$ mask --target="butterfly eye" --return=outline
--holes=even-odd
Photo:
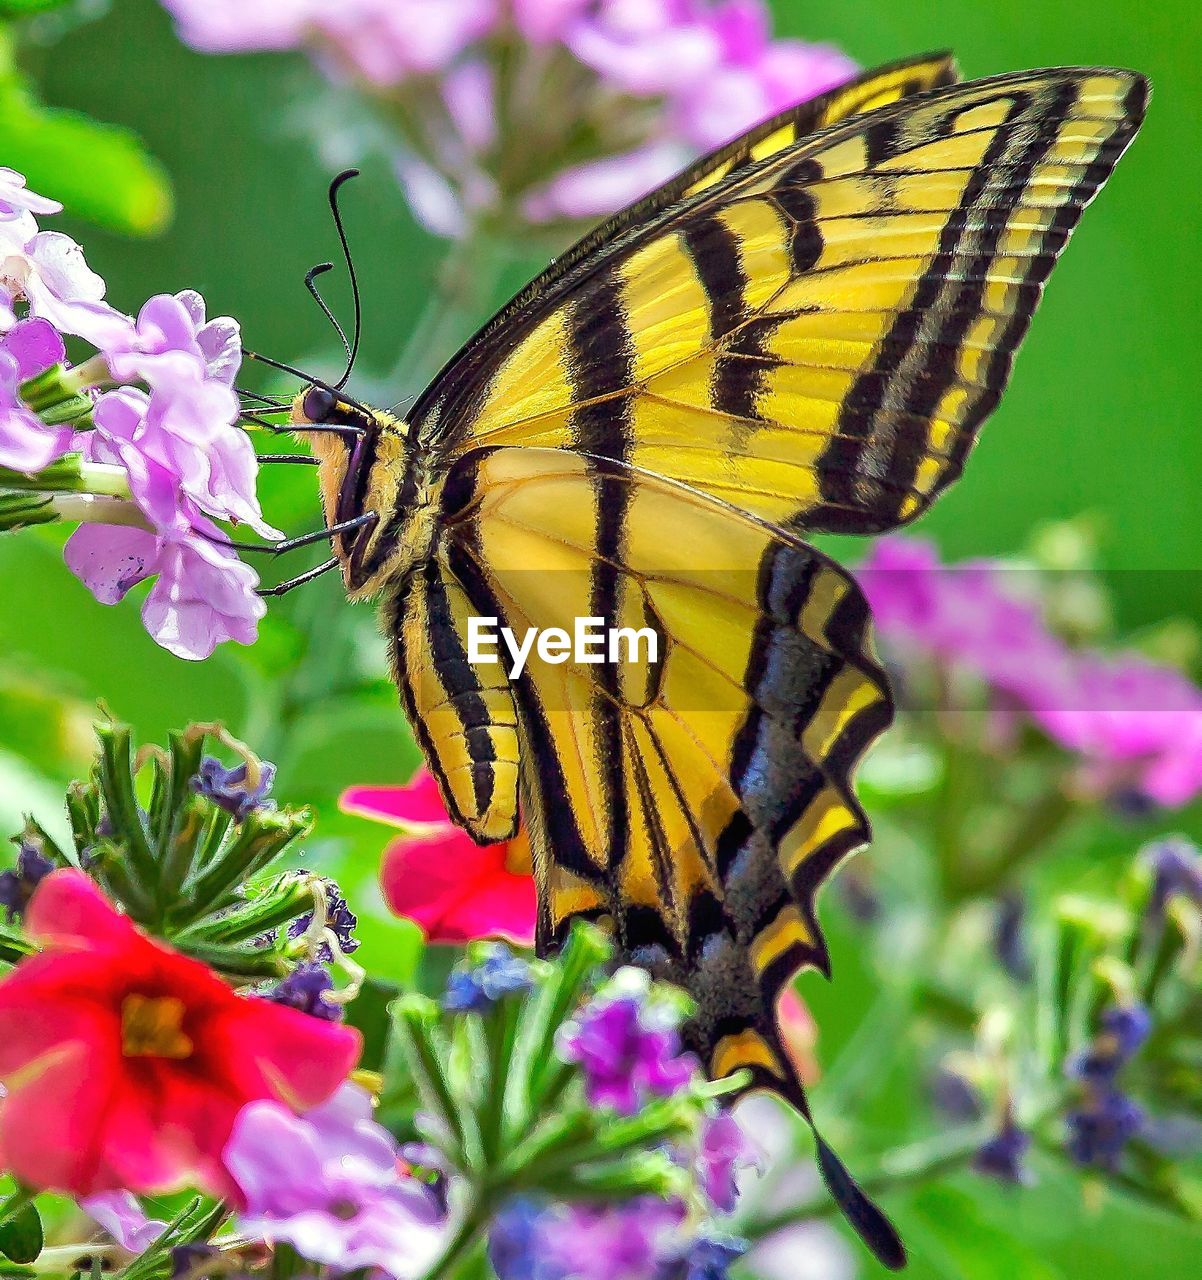
[[[337,403],[336,396],[326,387],[314,386],[307,391],[302,402],[302,408],[306,419],[312,423],[323,423],[333,412]]]

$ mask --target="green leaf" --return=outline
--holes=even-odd
[[[33,1263],[42,1251],[44,1240],[41,1218],[35,1205],[31,1203],[26,1205],[0,1226],[0,1252],[11,1261],[21,1264]]]
[[[1063,1280],[1062,1273],[1033,1248],[989,1220],[976,1197],[943,1183],[924,1187],[912,1196],[904,1216],[900,1215],[902,1232],[910,1245],[913,1257],[952,1276],[972,1276],[974,1280],[1012,1280],[1015,1276],[1028,1280]]]
[[[0,18],[19,18],[61,7],[70,2],[70,0],[0,0]]]
[[[25,174],[32,189],[61,201],[70,213],[112,230],[133,235],[151,235],[163,230],[172,215],[172,195],[166,172],[131,131],[93,120],[80,113],[47,107],[37,102],[14,76],[0,85],[0,152],[6,164]]]

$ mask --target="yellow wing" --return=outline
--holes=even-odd
[[[517,635],[556,628],[573,637],[580,619],[595,619],[590,650],[534,652],[511,683],[517,716],[522,808],[539,888],[539,952],[561,943],[570,921],[584,916],[610,926],[624,958],[688,990],[696,1005],[687,1040],[715,1079],[746,1068],[753,1083],[789,1098],[808,1117],[808,1104],[781,1042],[776,1019],[777,998],[804,964],[830,971],[815,908],[816,893],[835,865],[868,838],[868,824],[852,790],[852,772],[861,754],[892,717],[887,679],[870,653],[867,604],[850,576],[797,538],[704,494],[621,463],[561,449],[478,449],[457,464],[445,489],[438,573],[459,585],[477,614],[501,618]],[[892,1230],[819,1138],[824,1173],[849,1217],[889,1266],[904,1256]]]
[[[593,237],[490,324],[421,398],[412,417],[420,439],[446,461],[481,444],[578,448],[683,481],[791,529],[874,532],[912,520],[959,474],[979,426],[996,404],[1045,281],[1082,210],[1108,176],[1142,121],[1147,82],[1125,70],[1064,69],[1018,74],[936,89],[841,121],[797,142],[760,138],[766,158],[741,160],[726,176],[666,188],[683,199],[662,208],[660,196],[606,237]]]
[[[700,1009],[692,1034],[704,1062],[720,1077],[746,1066],[780,1093],[797,1091],[776,1038],[773,1010],[782,986],[805,964],[828,969],[814,910],[815,891],[835,863],[865,840],[868,826],[851,790],[850,773],[866,745],[890,720],[887,679],[869,653],[867,605],[849,575],[801,541],[695,491],[619,463],[554,449],[479,450],[457,466],[451,486],[460,509],[447,511],[440,559],[480,614],[500,617],[520,636],[533,627],[574,632],[578,618],[604,619],[606,628],[624,628],[618,655],[607,651],[596,625],[590,647],[597,662],[532,658],[512,683],[518,715],[522,794],[541,891],[540,945],[556,945],[575,916],[610,920],[625,955],[666,975],[693,993]],[[603,551],[605,520],[618,511],[621,541]]]

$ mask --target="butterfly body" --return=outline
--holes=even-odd
[[[575,918],[608,926],[622,955],[687,988],[697,1006],[689,1041],[715,1078],[740,1071],[809,1111],[776,1025],[776,999],[801,967],[830,968],[814,905],[821,883],[870,833],[851,786],[855,763],[892,717],[888,681],[872,654],[867,604],[851,576],[804,541],[812,532],[877,533],[915,520],[960,473],[983,420],[996,405],[1048,274],[1082,212],[1140,126],[1147,83],[1133,72],[1080,68],[1022,73],[957,86],[951,59],[940,55],[885,68],[764,124],[597,229],[517,297],[450,361],[403,422],[349,404],[297,402],[296,421],[355,424],[355,435],[325,437],[321,488],[330,525],[372,510],[378,519],[334,541],[350,594],[380,594],[394,672],[416,734],[453,817],[482,841],[510,838],[521,820],[530,838],[540,903],[538,948],[554,950]],[[658,657],[617,664],[533,659],[518,679],[469,659],[470,619],[486,615],[514,627],[566,628],[583,616],[657,637]],[[823,1171],[867,1236],[885,1231],[824,1146]]]

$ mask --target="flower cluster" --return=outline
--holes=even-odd
[[[437,234],[459,237],[481,222],[546,223],[594,218],[620,208],[668,178],[696,153],[710,150],[758,122],[847,79],[855,64],[832,47],[773,37],[764,0],[384,0],[357,0],[334,7],[315,0],[255,0],[248,4],[199,0],[164,0],[186,42],[210,52],[304,47],[331,79],[364,92],[400,138],[394,158],[416,214]]]
[[[241,407],[232,386],[241,360],[239,327],[229,316],[207,320],[204,300],[194,291],[152,297],[132,319],[104,301],[105,282],[89,268],[79,245],[62,233],[39,230],[35,215],[59,211],[59,204],[29,191],[20,175],[6,169],[0,171],[0,463],[0,488],[40,493],[33,522],[66,517],[82,520],[65,547],[66,563],[102,603],[115,604],[139,581],[156,578],[141,611],[147,629],[159,643],[183,658],[206,658],[222,640],[253,641],[264,610],[254,571],[237,559],[215,521],[248,525],[267,538],[280,535],[264,522],[256,494],[257,458],[248,437],[235,426]],[[96,354],[68,370],[64,336],[79,338],[96,348]],[[65,470],[46,472],[60,458],[73,464]]]
[[[1098,1033],[1089,1048],[1073,1058],[1068,1065],[1069,1075],[1081,1083],[1083,1095],[1080,1105],[1071,1110],[1066,1117],[1069,1150],[1074,1160],[1083,1165],[1114,1167],[1129,1141],[1139,1133],[1145,1122],[1144,1110],[1118,1086],[1118,1075],[1142,1047],[1152,1029],[1149,1011],[1136,1003],[1123,1007],[1113,1006],[1104,1010],[1100,1016]]]
[[[1136,793],[1161,806],[1180,807],[1202,792],[1202,692],[1181,672],[1131,652],[1115,654],[1074,647],[1049,626],[1039,601],[1021,587],[1023,575],[994,560],[943,566],[933,545],[916,539],[894,537],[878,540],[858,571],[886,650],[906,669],[921,655],[934,659],[951,671],[972,674],[993,693],[1000,711],[1018,709],[1036,728],[1081,760],[1080,783],[1108,795]]]
[[[681,1010],[674,1002],[650,1001],[651,980],[645,971],[624,967],[591,1004],[562,1029],[558,1047],[565,1060],[579,1064],[584,1075],[586,1094],[591,1105],[608,1106],[624,1114],[633,1114],[651,1096],[669,1096],[684,1087],[696,1070],[696,1062],[681,1053],[678,1031]]]

